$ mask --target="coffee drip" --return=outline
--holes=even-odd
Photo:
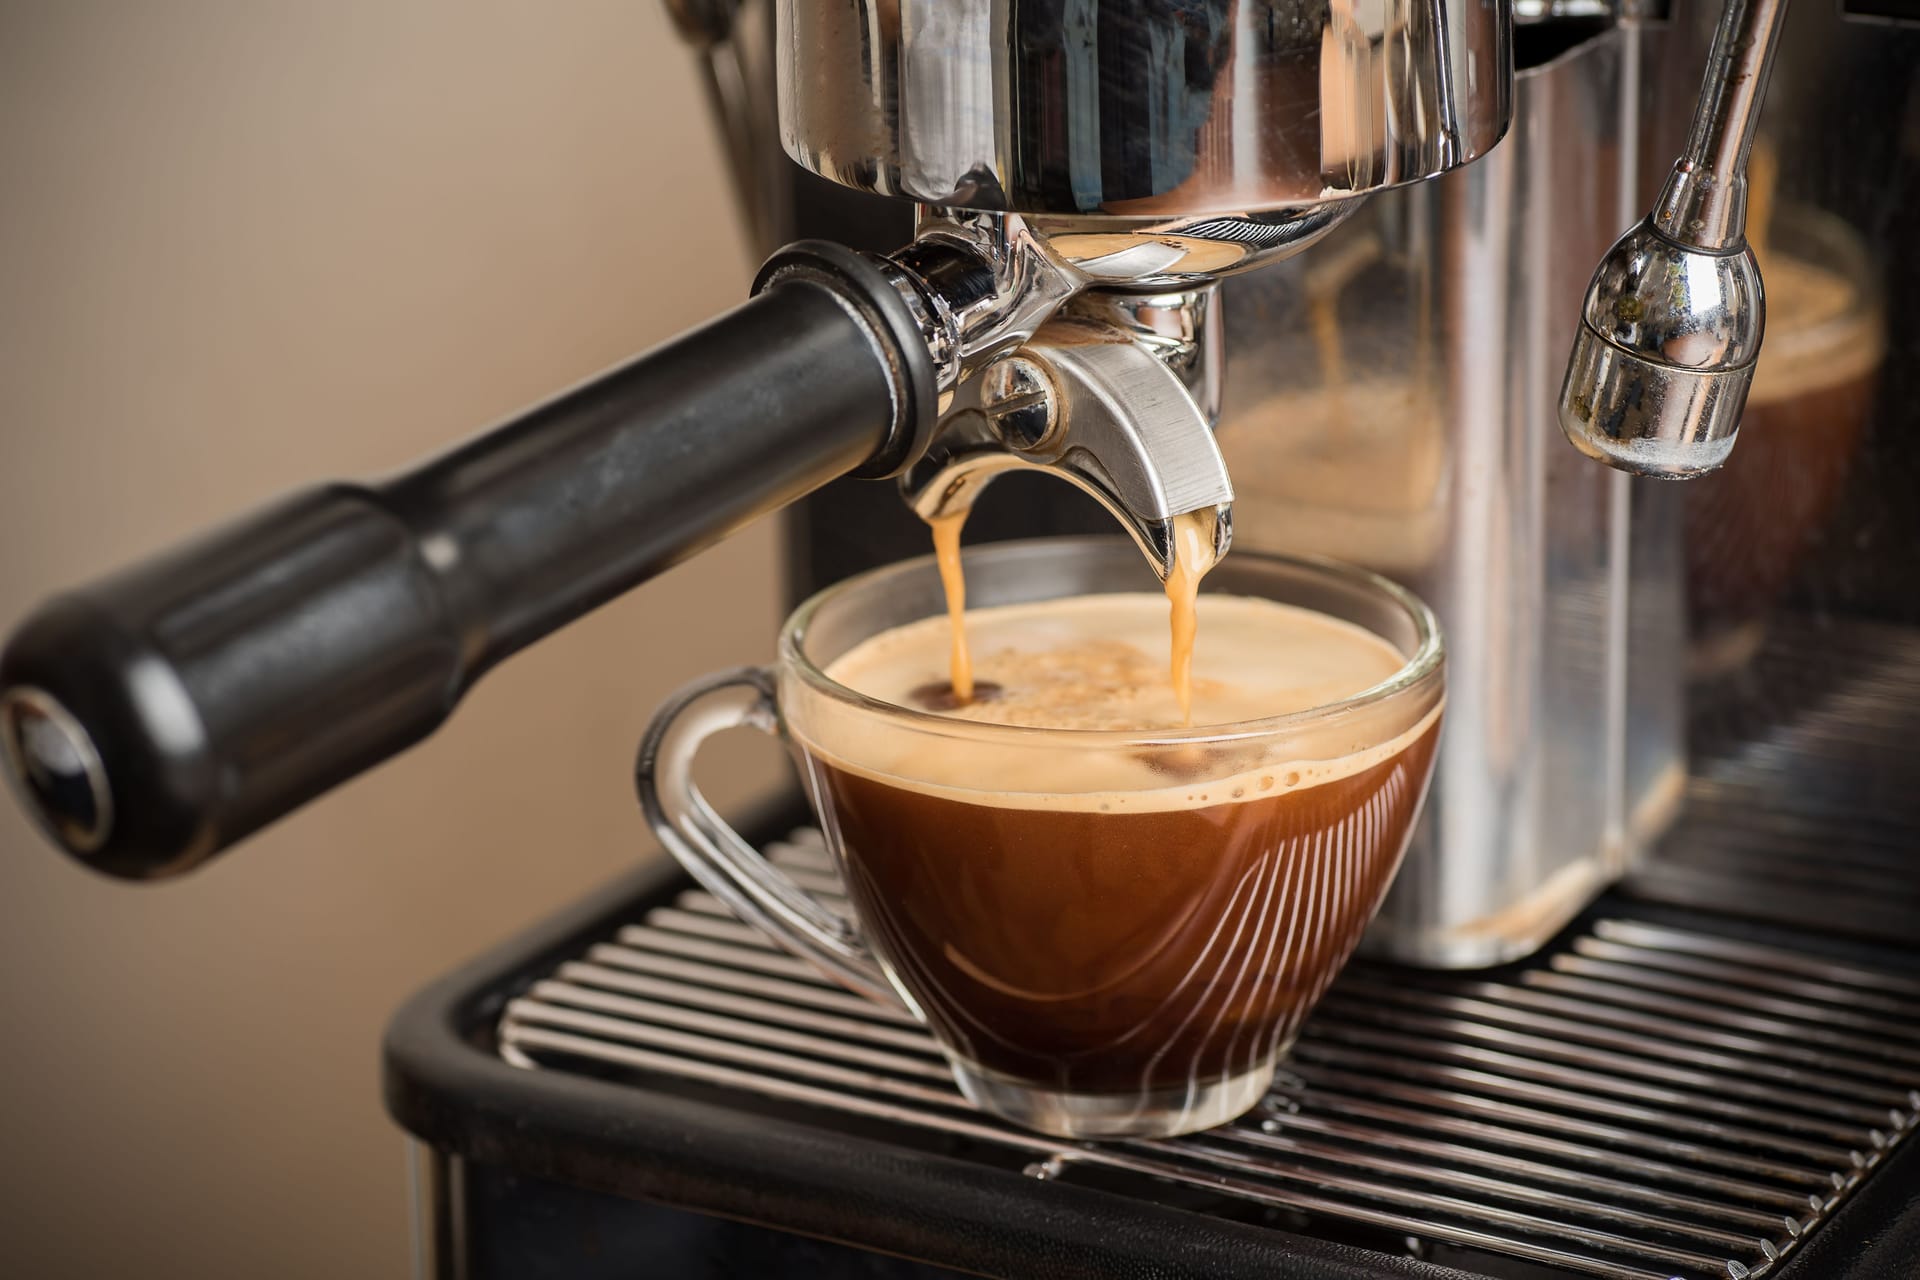
[[[1163,585],[1169,606],[1170,650],[1168,677],[1180,706],[1183,725],[1192,725],[1193,687],[1193,657],[1198,627],[1196,604],[1201,581],[1217,562],[1218,510],[1210,508],[1176,515],[1172,520],[1173,563]],[[948,612],[950,635],[950,678],[947,690],[929,690],[923,700],[959,707],[968,705],[988,687],[976,687],[972,657],[966,631],[964,569],[961,556],[961,536],[969,509],[963,508],[928,520]]]
[[[965,629],[965,592],[964,571],[961,559],[961,534],[970,509],[964,508],[929,519],[950,624],[950,692],[955,705],[965,705],[973,702],[975,695],[971,657]]]
[[[1170,611],[1170,678],[1181,708],[1183,725],[1192,724],[1193,687],[1192,674],[1194,648],[1198,625],[1196,602],[1201,580],[1216,562],[1214,510],[1191,512],[1175,517],[1173,524],[1174,562],[1164,584]]]

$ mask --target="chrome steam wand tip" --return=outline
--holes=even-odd
[[[1759,268],[1745,237],[1746,167],[1786,0],[1727,0],[1714,40],[1689,139],[1652,213],[1608,250],[1588,288],[1557,414],[1564,432],[1581,451],[1626,472],[1664,478],[1685,478],[1714,470],[1724,462],[1734,445],[1764,332],[1765,306]]]
[[[1764,302],[1759,268],[1744,241],[1732,252],[1710,252],[1671,239],[1649,218],[1620,239],[1603,260],[1589,288],[1562,391],[1558,418],[1567,436],[1583,452],[1624,471],[1662,478],[1686,478],[1714,470],[1726,459],[1735,442],[1764,330]]]

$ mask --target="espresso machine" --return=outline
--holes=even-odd
[[[1920,9],[1904,0],[1778,1],[1476,0],[673,0],[669,7],[705,73],[749,227],[768,255],[747,304],[400,477],[319,487],[49,603],[19,624],[0,659],[0,745],[18,794],[57,845],[104,873],[148,879],[184,871],[432,732],[490,666],[754,518],[782,512],[792,596],[927,549],[926,519],[969,510],[968,540],[1120,532],[1164,576],[1175,516],[1211,512],[1218,547],[1328,555],[1383,571],[1432,603],[1449,637],[1448,718],[1426,814],[1389,901],[1259,1111],[1194,1138],[1081,1145],[1014,1130],[976,1114],[941,1079],[923,1030],[824,981],[665,867],[649,867],[423,993],[395,1018],[386,1047],[387,1105],[416,1141],[420,1275],[1300,1276],[1899,1277],[1920,1272],[1920,800],[1919,433],[1908,406],[1920,268]],[[740,824],[803,886],[831,895],[836,873],[796,797]]]

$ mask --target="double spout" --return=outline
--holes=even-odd
[[[1168,293],[1132,294],[1088,285],[1089,277],[1047,251],[1039,240],[1018,236],[1014,252],[1041,258],[1010,275],[1027,282],[1026,293],[1062,297],[1040,323],[1009,331],[1008,318],[1023,314],[1020,306],[998,308],[998,329],[974,344],[975,358],[959,370],[928,448],[899,478],[903,497],[918,515],[930,521],[968,512],[993,477],[1015,469],[1048,473],[1092,495],[1133,538],[1156,573],[1164,579],[1174,566],[1176,519],[1198,512],[1214,532],[1214,555],[1224,555],[1231,540],[1232,485],[1215,437],[1223,362],[1217,309],[1211,282]],[[967,224],[992,228],[993,244],[1008,245],[1004,219],[987,217]],[[1050,288],[1032,288],[1035,277],[1052,281]]]
[[[917,513],[929,521],[968,511],[992,477],[1012,469],[1037,470],[1054,475],[1094,496],[1135,540],[1155,572],[1164,579],[1174,568],[1176,518],[1199,511],[1214,530],[1214,557],[1225,554],[1231,539],[1232,486],[1204,404],[1216,388],[1208,375],[1192,389],[1158,352],[1116,324],[1072,318],[1052,321],[1020,348],[990,364],[970,385],[941,424],[929,451],[901,478],[902,494]],[[1205,293],[1170,301],[1181,309],[1206,314],[1210,298]]]
[[[1017,469],[1046,472],[1090,494],[1128,531],[1160,578],[1172,572],[1178,519],[1196,515],[1212,532],[1216,559],[1231,543],[1233,489],[1216,438],[1224,363],[1217,280],[1293,256],[1339,226],[1361,203],[1357,198],[1287,211],[1162,218],[1060,217],[925,208],[916,240],[885,262],[926,323],[924,336],[940,367],[941,412],[930,442],[900,477],[903,498],[928,520],[969,510],[993,476]]]

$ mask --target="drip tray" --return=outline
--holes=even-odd
[[[519,1068],[689,1089],[740,1108],[806,1113],[813,1124],[992,1164],[1226,1219],[1348,1241],[1499,1275],[1580,1275],[1622,1280],[1742,1278],[1775,1275],[1909,1136],[1920,1107],[1920,976],[1817,956],[1813,951],[1698,931],[1699,923],[1618,918],[1636,909],[1617,902],[1526,963],[1475,975],[1420,973],[1363,961],[1350,966],[1310,1021],[1268,1099],[1241,1122],[1178,1140],[1076,1144],[1019,1131],[980,1114],[957,1093],[928,1034],[908,1018],[841,990],[737,920],[711,895],[692,889],[538,970],[497,1020],[497,1051]],[[841,885],[817,831],[799,830],[767,853],[807,888],[837,898]]]

